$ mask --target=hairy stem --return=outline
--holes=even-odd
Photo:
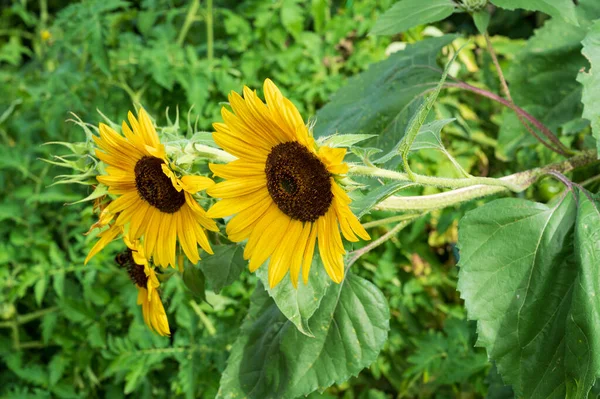
[[[477,185],[495,186],[499,187],[506,188],[512,191],[521,191],[519,186],[515,185],[510,181],[500,179],[485,177],[451,178],[423,176],[415,173],[411,176],[405,173],[388,170],[372,166],[365,166],[350,164],[348,174],[351,175],[357,175],[386,178],[418,184],[443,188],[459,188]]]
[[[381,210],[404,211],[427,211],[451,206],[474,199],[508,191],[507,187],[487,185],[475,185],[438,194],[421,196],[394,196],[390,197],[379,204],[374,208]],[[574,169],[591,164],[598,161],[595,150],[590,150],[561,162],[534,169],[513,174],[499,179],[519,189],[518,191],[522,191],[528,188],[542,176],[554,171],[562,173],[566,173]]]

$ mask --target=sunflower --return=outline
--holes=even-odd
[[[304,283],[307,284],[316,242],[327,273],[338,284],[344,279],[343,257],[345,252],[340,233],[349,241],[358,241],[358,237],[368,240],[369,236],[349,207],[351,200],[338,183],[338,178],[349,170],[343,160],[347,150],[322,146],[318,148],[296,107],[282,95],[273,82],[267,78],[264,84],[266,104],[250,88],[244,87],[243,97],[235,92],[230,93],[229,100],[233,113],[222,107],[223,123],[215,123],[213,137],[216,143],[238,159],[224,165],[210,164],[212,173],[226,180],[207,189],[208,195],[222,199],[209,209],[207,214],[211,219],[234,215],[228,223],[226,229],[229,238],[236,243],[248,239],[244,252],[245,259],[249,259],[249,268],[252,273],[270,258],[268,271],[269,285],[274,288],[290,270],[292,284],[296,288],[301,268]]]
[[[175,267],[177,239],[186,256],[194,264],[199,261],[198,244],[208,253],[213,254],[205,230],[218,231],[218,227],[194,199],[192,195],[211,186],[215,183],[207,177],[190,175],[179,178],[175,175],[168,161],[165,150],[148,115],[144,109],[140,109],[137,120],[130,111],[128,117],[132,129],[123,121],[122,128],[124,137],[105,124],[99,125],[99,137],[94,136],[94,140],[97,145],[96,156],[107,165],[106,169],[107,175],[98,176],[97,180],[108,187],[108,193],[119,196],[105,208],[104,219],[115,218],[110,228],[101,233],[100,239],[87,257],[86,262],[118,235],[120,226],[128,226],[125,234],[132,243],[143,237],[144,252],[148,259],[152,258],[155,264],[165,267],[169,265]]]
[[[122,267],[126,268],[131,279],[135,284],[138,289],[138,293],[137,304],[142,306],[142,311],[145,323],[151,330],[156,331],[159,335],[164,336],[170,335],[170,331],[167,317],[161,300],[158,291],[160,284],[153,269],[149,264],[148,260],[144,254],[143,246],[138,242],[132,242],[126,236],[124,240],[128,248],[127,250],[116,257],[116,262]]]

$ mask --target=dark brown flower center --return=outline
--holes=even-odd
[[[143,156],[136,164],[134,169],[135,175],[136,187],[140,197],[151,205],[163,212],[168,213],[173,213],[179,210],[185,202],[185,195],[183,191],[178,191],[174,188],[170,178],[165,175],[161,167],[164,161],[158,158],[149,156]]]
[[[147,281],[148,279],[145,273],[143,265],[138,265],[134,260],[132,254],[132,250],[128,248],[128,249],[121,253],[116,256],[115,260],[118,265],[126,269],[131,279],[138,287],[145,288],[147,287]]]
[[[282,212],[294,219],[304,222],[314,222],[321,216],[325,215],[331,204],[333,197],[331,189],[330,174],[324,164],[304,146],[297,142],[286,142],[274,146],[267,158],[265,169],[269,194]]]

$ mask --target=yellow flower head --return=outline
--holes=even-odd
[[[52,38],[52,34],[47,30],[45,29],[40,31],[40,36],[42,40],[43,41],[47,41],[51,39]]]
[[[100,136],[93,139],[97,145],[96,156],[106,164],[107,175],[99,176],[97,180],[108,187],[108,193],[119,196],[107,206],[102,217],[106,220],[114,218],[113,226],[101,234],[99,241],[89,254],[86,262],[118,235],[120,226],[128,226],[124,233],[132,243],[142,238],[145,255],[159,266],[175,266],[177,240],[192,264],[199,261],[198,244],[208,253],[213,254],[204,229],[218,231],[216,223],[208,217],[192,195],[213,185],[213,180],[203,176],[185,176],[178,178],[171,169],[164,148],[148,115],[144,109],[140,109],[137,120],[131,112],[127,115],[132,128],[123,121],[122,128],[124,137],[103,123],[99,127]]]
[[[127,269],[130,277],[138,289],[138,293],[137,304],[142,306],[142,310],[145,323],[151,330],[155,331],[162,336],[170,335],[170,331],[168,321],[158,290],[160,284],[155,273],[144,254],[143,246],[136,242],[130,241],[126,236],[124,240],[128,248],[127,251],[117,256],[117,263],[121,266]]]
[[[264,84],[266,104],[249,88],[244,87],[243,97],[232,91],[228,99],[234,113],[222,108],[223,123],[215,123],[213,137],[215,142],[238,159],[225,165],[209,165],[214,174],[227,180],[206,189],[209,195],[222,199],[209,209],[208,216],[214,218],[236,215],[229,221],[226,229],[230,240],[238,242],[248,239],[244,253],[245,259],[250,259],[249,268],[252,273],[270,257],[268,274],[270,287],[277,285],[289,270],[293,286],[297,287],[299,273],[302,268],[303,281],[307,283],[315,245],[318,241],[319,251],[327,272],[333,281],[340,283],[344,276],[343,256],[345,252],[340,233],[349,241],[370,238],[349,207],[351,200],[337,182],[336,177],[347,172],[348,167],[343,161],[346,149],[317,147],[296,107],[282,95],[273,82],[267,78]]]

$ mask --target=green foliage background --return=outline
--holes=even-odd
[[[258,278],[245,271],[229,287],[208,287],[207,303],[193,296],[178,277],[167,281],[163,295],[173,334],[169,339],[148,332],[136,303],[136,290],[112,259],[120,244],[114,244],[84,267],[83,261],[93,239],[83,235],[95,220],[91,207],[73,203],[90,194],[89,186],[51,185],[63,170],[40,160],[64,151],[57,146],[41,146],[47,141],[83,141],[82,128],[66,121],[74,112],[84,121],[96,124],[101,120],[98,109],[114,122],[124,119],[134,103],[141,103],[162,124],[179,110],[181,129],[192,126],[210,131],[212,122],[220,120],[220,104],[231,90],[240,91],[244,84],[259,89],[267,76],[274,80],[305,116],[313,116],[349,78],[384,58],[391,41],[417,42],[431,34],[421,26],[391,38],[367,35],[380,14],[391,6],[393,1],[262,0],[195,2],[152,0],[137,2],[110,0],[28,2],[23,0],[0,6],[0,261],[0,397],[159,397],[215,397],[231,347],[246,317]],[[310,398],[475,397],[512,397],[510,389],[503,386],[482,348],[476,348],[474,323],[468,322],[457,288],[457,221],[474,203],[424,217],[354,265],[353,272],[380,287],[391,309],[389,338],[374,364],[359,375]],[[446,130],[453,138],[447,147],[465,170],[478,174],[501,175],[554,159],[550,153],[533,145],[519,129],[504,129],[515,118],[495,104],[455,92],[444,92],[435,108],[438,118],[457,118]],[[515,61],[530,63],[528,48],[535,50],[535,39],[525,42],[547,18],[538,13],[496,11],[490,30],[505,68]],[[454,75],[498,89],[490,59],[477,40],[461,53]],[[415,155],[415,172],[446,176],[451,163],[438,152],[424,149]],[[469,17],[458,14],[436,25],[441,31],[477,33]],[[545,202],[563,189],[548,179],[524,195]],[[556,126],[572,123],[572,141],[588,126],[572,122],[581,112],[580,105],[567,120],[555,120]],[[324,107],[316,128],[326,129],[330,110]],[[537,113],[555,104],[533,103]],[[371,232],[375,239],[388,230],[379,226]],[[257,293],[252,303],[263,304],[265,294]],[[365,220],[390,216],[376,211]],[[522,103],[528,98],[517,91],[513,96]],[[515,70],[512,80],[527,79]],[[368,99],[368,84],[360,94]],[[565,64],[576,75],[578,69]]]

